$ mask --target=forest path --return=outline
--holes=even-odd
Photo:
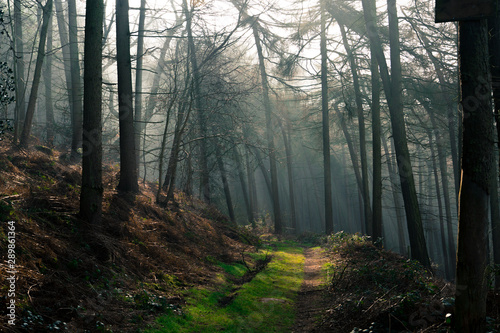
[[[304,251],[305,260],[304,267],[304,279],[295,304],[296,312],[296,319],[293,332],[321,332],[315,328],[318,322],[321,318],[321,314],[328,308],[328,300],[324,297],[325,291],[326,276],[322,267],[328,260],[322,248],[316,247],[314,248],[309,248]]]

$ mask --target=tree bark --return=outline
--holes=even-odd
[[[436,192],[436,197],[438,204],[438,211],[440,231],[440,239],[442,247],[442,251],[445,271],[445,278],[452,281],[454,273],[454,268],[452,268],[452,263],[449,261],[453,260],[453,256],[449,251],[446,240],[444,227],[443,208],[439,178],[438,171],[438,167],[436,159],[436,154],[434,146],[434,142],[431,129],[427,129],[427,134],[429,138],[429,144],[431,152],[432,168],[433,173],[434,177]],[[453,249],[453,255],[455,252],[455,250]],[[442,180],[444,184],[444,180],[442,179]],[[440,144],[436,143],[438,145]],[[438,153],[439,156],[439,150]]]
[[[102,42],[104,10],[104,5],[102,0],[87,0],[85,24],[84,67],[84,86],[83,109],[83,136],[82,175],[82,183],[80,199],[80,216],[89,223],[96,224],[101,222],[103,188],[102,183],[102,126],[101,122],[102,116]]]
[[[16,84],[16,99],[15,112],[14,141],[16,142],[20,135],[25,116],[25,92],[26,88],[25,81],[24,46],[23,34],[22,15],[22,7],[21,0],[14,0],[14,57]]]
[[[249,148],[245,145],[245,161],[247,174],[249,193],[249,204],[251,212],[252,217],[251,222],[253,227],[255,227],[255,223],[257,207],[257,203],[256,186],[253,163],[251,163],[249,155]],[[244,133],[245,137],[246,139],[246,135]]]
[[[320,42],[321,62],[321,96],[322,118],[322,132],[323,154],[324,193],[325,207],[325,233],[328,235],[334,232],[333,222],[332,191],[331,169],[330,152],[330,136],[328,86],[326,35],[325,0],[320,0],[321,30]]]
[[[71,90],[71,75],[70,54],[67,28],[67,21],[64,14],[64,9],[61,0],[54,0],[56,11],[57,21],[62,52],[63,58],[64,71],[66,83],[66,87],[68,100],[68,105],[71,115],[73,115],[73,106]]]
[[[442,145],[443,139],[437,125],[434,114],[428,108],[428,112],[430,116],[432,128],[433,127],[436,138],[436,144],[438,152],[439,166],[441,174],[443,192],[445,212],[446,216],[447,236],[448,251],[449,256],[448,261],[450,264],[450,275],[447,277],[452,281],[454,281],[454,275],[456,270],[456,266],[455,253],[456,255],[455,237],[453,231],[452,217],[449,187],[447,165],[445,151]]]
[[[118,78],[119,119],[120,139],[120,179],[117,189],[121,192],[129,192],[134,193],[139,191],[136,161],[135,132],[134,127],[134,118],[132,98],[131,58],[130,53],[129,8],[128,0],[116,0],[116,7],[117,62]]]
[[[236,146],[233,149],[233,157],[236,164],[237,171],[244,200],[247,213],[247,218],[249,223],[253,223],[254,219],[252,206],[250,202],[250,195],[248,187],[246,182],[240,155]]]
[[[52,93],[52,56],[47,56],[45,64],[44,76],[45,90],[45,95],[46,135],[46,143],[49,147],[54,145],[54,115]],[[47,49],[52,51],[53,45],[53,36],[52,19],[50,19],[48,31],[47,42]]]
[[[166,203],[170,202],[173,198],[176,177],[177,173],[178,159],[182,137],[185,131],[188,121],[192,106],[191,102],[187,103],[189,91],[186,84],[185,93],[183,97],[177,113],[177,117],[176,122],[174,133],[174,138],[171,150],[167,172],[165,178],[165,182],[163,186],[164,190],[167,192],[166,199]]]
[[[70,91],[72,96],[71,100],[73,105],[72,108],[72,128],[73,130],[71,148],[71,155],[73,159],[79,157],[78,150],[81,146],[82,142],[82,95],[81,82],[80,67],[78,43],[78,36],[77,15],[76,4],[75,0],[68,0],[69,41],[70,60],[71,80],[71,87]]]
[[[135,127],[136,131],[135,135],[136,159],[137,173],[139,174],[140,157],[141,147],[140,142],[143,116],[142,115],[143,71],[144,42],[145,17],[146,7],[146,0],[141,0],[138,31],[136,71],[135,80],[135,97],[134,101],[135,119]]]
[[[293,163],[291,141],[291,124],[289,119],[285,119],[286,125],[285,127],[280,119],[280,126],[282,133],[285,149],[286,158],[287,164],[287,169],[288,185],[290,205],[290,216],[292,233],[296,234],[297,223],[296,218],[295,195],[295,190],[293,172]]]
[[[406,241],[403,224],[404,216],[403,209],[404,211],[404,205],[401,201],[400,196],[400,190],[396,187],[397,182],[396,173],[396,163],[394,160],[392,150],[393,150],[392,146],[390,152],[386,140],[381,137],[384,150],[386,157],[387,164],[393,197],[393,201],[395,206],[397,227],[398,235],[398,243],[401,255],[407,255]]]
[[[493,123],[490,96],[491,92],[489,78],[487,27],[486,20],[476,20],[459,22],[459,70],[461,86],[461,104],[463,108],[463,116],[462,125],[463,131],[462,162],[461,166],[462,172],[459,206],[459,220],[456,283],[456,319],[455,324],[457,332],[485,332],[487,282],[487,235],[489,218],[488,211],[490,178],[493,160]]]
[[[380,107],[381,86],[378,62],[374,52],[370,48],[370,54],[371,90],[372,96],[371,100],[372,120],[372,132],[373,176],[372,192],[373,208],[372,224],[373,234],[373,239],[376,240],[383,237],[382,201],[382,177],[381,130]],[[372,8],[371,8],[373,17],[376,17],[376,9],[375,2],[372,2]]]
[[[26,117],[23,126],[23,130],[21,134],[20,145],[25,148],[29,145],[30,134],[35,110],[38,91],[45,52],[46,43],[48,27],[52,10],[52,0],[48,0],[46,4],[42,8],[43,12],[42,25],[40,31],[39,43],[35,68],[32,85],[30,96],[26,113]]]
[[[498,8],[495,16],[488,19],[488,29],[490,36],[489,42],[490,66],[492,82],[492,86],[494,106],[494,112],[496,124],[497,145],[500,145],[500,57],[496,56],[500,53],[500,8]],[[492,218],[492,238],[494,262],[496,265],[500,265],[500,218]],[[495,279],[495,284],[497,289],[500,289],[500,272]],[[500,177],[500,173],[498,173],[499,166],[495,168],[496,172],[495,177]],[[500,156],[499,154],[498,163],[500,167]],[[498,184],[498,179],[494,182]]]
[[[223,185],[224,192],[227,206],[230,219],[233,224],[236,225],[236,221],[233,204],[228,182],[227,175],[219,146],[216,143],[215,148],[216,158],[218,167],[220,172]]]

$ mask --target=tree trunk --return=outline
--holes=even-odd
[[[323,151],[324,185],[325,215],[325,233],[328,235],[334,232],[333,224],[332,189],[331,172],[330,149],[329,109],[327,60],[326,35],[325,0],[320,0],[321,30],[320,42],[321,62],[321,82],[322,132]]]
[[[227,178],[227,176],[224,164],[219,146],[216,143],[215,148],[216,158],[218,167],[221,174],[221,178],[222,180],[225,197],[230,219],[233,224],[236,225],[236,221],[235,217],[234,208],[232,203],[232,199]]]
[[[135,81],[135,97],[134,101],[135,103],[134,107],[135,113],[135,127],[136,131],[135,135],[136,159],[137,173],[139,174],[139,170],[141,146],[140,143],[143,116],[142,115],[142,96],[143,90],[142,86],[143,82],[143,67],[144,45],[145,14],[146,10],[146,0],[141,0],[138,31],[136,72]]]
[[[290,205],[290,216],[292,233],[296,233],[297,224],[296,219],[295,194],[295,190],[293,173],[293,169],[292,167],[293,163],[292,158],[291,135],[291,124],[289,119],[286,119],[286,129],[280,120],[280,125],[284,142],[287,165],[288,186]]]
[[[249,193],[249,203],[252,216],[252,226],[255,227],[255,223],[257,207],[256,185],[253,165],[250,160],[249,153],[249,148],[245,146],[245,161],[247,173]]]
[[[372,97],[371,105],[372,115],[372,123],[373,175],[373,188],[372,192],[373,206],[373,215],[372,219],[373,239],[377,239],[383,236],[382,203],[382,179],[381,130],[380,107],[381,84],[377,58],[372,50],[370,50],[371,59],[370,68],[371,75]],[[376,17],[376,9],[375,2],[372,2],[372,11],[373,17]]]
[[[438,156],[441,175],[445,210],[446,216],[447,236],[448,252],[449,256],[448,260],[450,264],[451,275],[449,275],[449,280],[454,281],[454,276],[456,269],[456,262],[455,253],[456,255],[455,237],[453,231],[453,223],[450,198],[447,165],[445,149],[442,147],[443,138],[437,126],[434,114],[428,108],[427,110],[430,116],[431,122],[436,138],[436,144],[438,152],[437,156]]]
[[[488,19],[488,29],[490,36],[489,42],[490,66],[492,81],[492,85],[494,105],[494,111],[496,126],[497,143],[500,147],[500,57],[496,56],[500,53],[500,8],[498,8],[495,16]],[[494,261],[495,265],[500,265],[500,219],[492,219],[492,237]],[[495,284],[497,289],[500,289],[500,273],[495,279]],[[499,177],[498,166],[494,170],[497,170],[495,177]],[[498,164],[500,165],[500,154],[499,156]],[[498,184],[498,179],[494,182]]]
[[[102,0],[87,0],[85,23],[84,68],[83,125],[82,183],[80,201],[80,216],[89,223],[96,224],[101,221],[102,201],[103,192],[102,179],[102,127],[101,123],[102,113],[102,36],[103,32],[102,28],[104,15],[104,6]]]
[[[427,129],[427,134],[429,138],[429,144],[431,151],[432,169],[434,176],[435,185],[436,191],[436,197],[438,204],[439,219],[440,233],[440,239],[442,247],[442,252],[444,264],[445,272],[445,276],[447,280],[453,279],[454,271],[451,262],[453,255],[450,256],[449,251],[446,240],[444,228],[443,207],[441,193],[438,171],[438,167],[436,159],[436,154],[434,146],[434,142],[431,129]],[[452,253],[456,253],[454,249]]]
[[[160,203],[160,196],[162,189],[165,189],[165,185],[166,181],[162,186],[163,169],[165,152],[167,140],[169,123],[170,123],[170,116],[174,105],[175,99],[177,95],[176,91],[174,90],[173,98],[170,100],[169,105],[167,109],[167,113],[163,132],[160,146],[159,161],[159,165],[158,170],[159,168],[158,188],[156,198],[156,203]],[[165,204],[169,203],[167,201]],[[170,176],[168,179],[170,180]],[[167,173],[168,176],[168,170]]]
[[[42,7],[43,13],[42,25],[40,31],[39,43],[35,68],[29,101],[20,141],[21,147],[27,147],[29,144],[31,130],[36,104],[37,97],[44,57],[45,57],[45,50],[48,27],[52,10],[52,0],[48,0],[45,6]]]
[[[493,262],[495,265],[499,265],[500,257],[500,209],[499,205],[498,182],[498,166],[494,165],[492,169],[491,182],[490,194],[491,220],[492,238],[493,252]],[[496,289],[500,289],[500,272],[495,277],[495,285]],[[496,267],[500,268],[500,266]]]
[[[117,189],[121,192],[130,192],[134,193],[139,191],[136,161],[135,133],[134,126],[134,117],[132,99],[131,59],[130,52],[129,9],[128,0],[116,0],[116,7],[117,62],[118,78],[119,119],[120,139],[120,179]]]
[[[252,206],[250,202],[250,195],[247,184],[245,180],[245,177],[241,160],[237,147],[235,146],[233,149],[233,156],[236,166],[237,171],[244,200],[247,213],[247,218],[249,223],[253,223],[254,219]]]
[[[362,178],[359,165],[358,159],[351,135],[347,127],[345,120],[343,116],[337,108],[336,104],[333,108],[336,118],[340,118],[340,122],[341,128],[345,137],[349,152],[350,158],[351,158],[352,168],[354,172],[359,192],[362,193]]]
[[[66,87],[68,100],[68,105],[71,115],[73,115],[73,106],[71,90],[71,75],[70,54],[67,28],[67,21],[64,14],[64,9],[61,0],[54,0],[56,11],[57,21],[62,52],[63,58],[64,71],[66,83]]]
[[[400,201],[400,190],[396,187],[397,182],[396,175],[396,163],[392,155],[392,147],[390,152],[386,140],[381,136],[387,163],[389,175],[395,208],[396,213],[396,217],[398,236],[398,243],[401,255],[407,255],[406,241],[403,224],[404,218],[405,217],[403,212],[404,208],[404,204]]]
[[[373,222],[368,178],[368,171],[366,147],[366,140],[364,114],[361,91],[359,85],[358,70],[354,56],[347,39],[347,35],[343,25],[339,24],[346,53],[350,63],[357,113],[360,142],[361,179],[362,185],[363,208],[364,212],[365,226],[367,234],[371,236],[374,242],[383,236],[378,234],[376,238],[373,233]]]
[[[262,89],[264,103],[266,123],[266,133],[270,165],[271,176],[272,198],[274,217],[274,230],[276,234],[283,234],[282,226],[281,211],[279,197],[278,179],[276,161],[276,155],[274,141],[271,104],[269,97],[269,88],[263,53],[259,35],[256,25],[255,23],[253,26],[253,34],[258,55]]]
[[[73,105],[72,108],[72,127],[73,131],[71,147],[71,155],[73,159],[79,157],[78,150],[81,146],[82,138],[82,96],[81,81],[79,57],[78,39],[77,13],[75,0],[68,0],[69,40],[70,61],[71,75],[71,87],[70,91],[72,96],[71,100]]]
[[[367,28],[371,46],[376,56],[379,65],[382,82],[388,101],[393,135],[401,186],[405,208],[410,239],[411,252],[411,256],[421,262],[425,267],[430,268],[431,266],[427,250],[415,185],[406,135],[404,116],[401,98],[402,85],[401,84],[401,67],[400,58],[399,35],[397,12],[395,0],[388,0],[390,46],[391,56],[391,77],[389,77],[389,73],[376,24],[370,10],[370,0],[363,0],[363,9]]]
[[[461,86],[461,102],[463,109],[463,117],[462,124],[463,132],[461,189],[459,203],[459,220],[456,283],[456,299],[455,324],[457,332],[485,332],[487,282],[487,244],[489,191],[491,171],[493,160],[493,126],[491,112],[488,54],[487,25],[485,20],[475,20],[459,22],[459,70]]]
[[[46,58],[44,74],[45,94],[46,132],[46,144],[50,147],[54,145],[54,115],[52,93],[52,56],[50,55]],[[51,17],[49,24],[47,40],[47,49],[52,51],[53,45],[53,36],[52,19]]]
[[[16,99],[15,112],[14,141],[17,142],[25,117],[25,92],[26,88],[25,81],[24,46],[23,34],[22,15],[22,7],[21,0],[14,0],[14,40],[15,38],[14,47],[15,47],[14,54],[14,59],[16,83]]]
[[[163,186],[167,193],[166,198],[166,203],[170,202],[173,198],[177,169],[179,152],[183,134],[187,125],[189,117],[191,110],[191,103],[187,104],[188,96],[187,84],[185,90],[185,95],[183,96],[181,104],[178,111],[174,134],[174,138],[171,150],[167,172],[165,178],[165,182]]]

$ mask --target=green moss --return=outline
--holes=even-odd
[[[221,286],[218,290],[200,289],[193,289],[188,292],[187,305],[182,311],[169,311],[157,319],[155,328],[145,331],[150,333],[155,332],[215,332],[219,331],[230,332],[289,332],[295,320],[294,302],[303,280],[303,268],[304,262],[303,249],[292,244],[277,243],[273,246],[275,250],[270,253],[273,258],[266,268],[238,290],[232,292],[232,286],[228,284]],[[218,264],[230,275],[238,277],[244,275],[246,268],[241,264]],[[267,252],[261,252],[258,256],[262,258]]]

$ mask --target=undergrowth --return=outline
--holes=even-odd
[[[388,329],[398,332],[403,331],[417,332],[424,329],[428,332],[436,332],[449,329],[445,316],[451,311],[453,300],[453,290],[451,285],[441,280],[434,278],[421,264],[414,260],[410,260],[392,252],[383,250],[373,245],[369,238],[358,234],[353,235],[340,232],[329,237],[328,242],[328,247],[333,259],[328,271],[329,277],[329,295],[332,306],[323,320],[324,325],[335,325],[338,332],[355,332],[364,329],[371,332],[384,332]]]

